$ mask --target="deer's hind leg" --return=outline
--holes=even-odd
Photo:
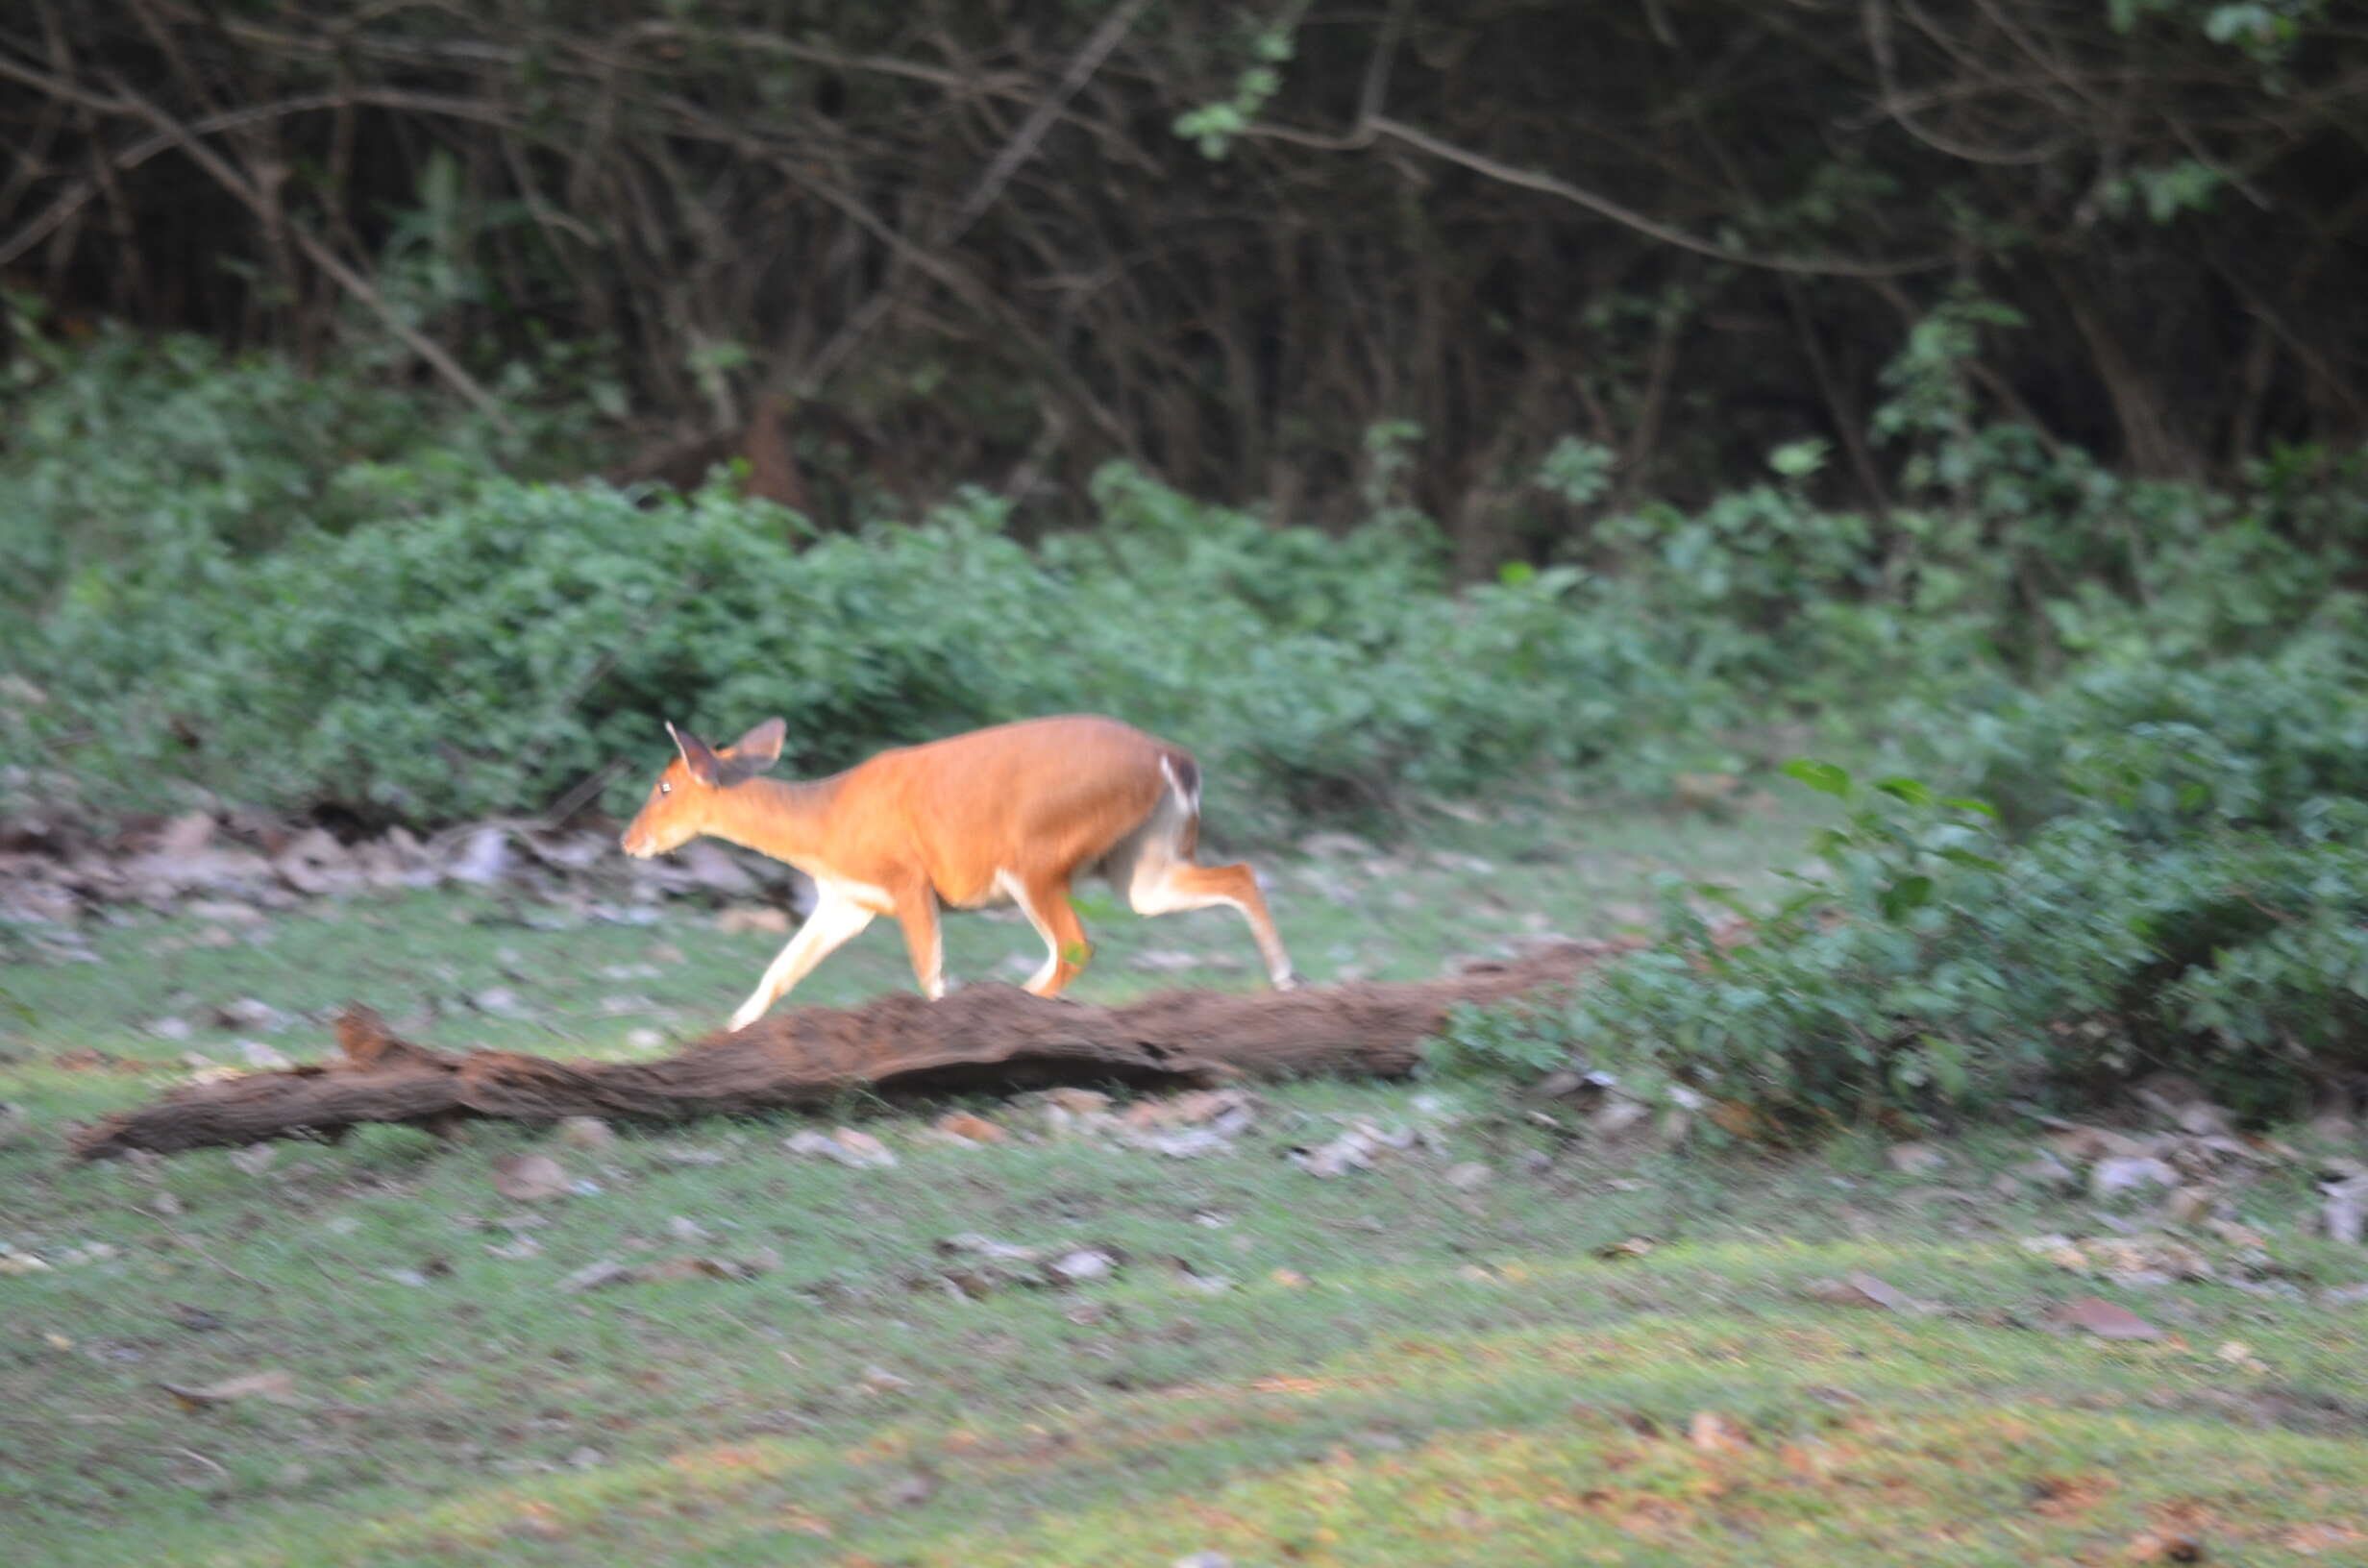
[[[1237,909],[1248,923],[1270,979],[1278,990],[1294,989],[1297,981],[1253,870],[1246,863],[1206,868],[1194,863],[1199,819],[1196,808],[1177,792],[1165,796],[1155,813],[1104,861],[1105,870],[1135,911],[1147,917],[1222,905]]]
[[[1082,970],[1092,951],[1085,931],[1072,904],[1070,875],[1064,871],[1023,876],[1005,873],[998,880],[1048,946],[1047,962],[1026,984],[1025,989],[1040,996],[1056,997]]]

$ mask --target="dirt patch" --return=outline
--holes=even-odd
[[[69,1145],[84,1160],[341,1133],[358,1123],[405,1123],[435,1129],[468,1116],[549,1122],[575,1115],[651,1121],[822,1107],[856,1089],[898,1102],[961,1093],[1006,1093],[1073,1083],[1184,1088],[1235,1079],[1330,1075],[1405,1077],[1418,1063],[1421,1041],[1437,1031],[1450,1009],[1568,986],[1620,944],[1572,942],[1429,982],[1356,985],[1252,994],[1178,991],[1115,1010],[1038,997],[1006,985],[970,987],[938,1001],[899,993],[851,1009],[796,1008],[652,1063],[568,1062],[506,1051],[442,1052],[395,1038],[368,1009],[351,1009],[336,1026],[341,1061],[180,1088],[146,1106],[76,1131]]]

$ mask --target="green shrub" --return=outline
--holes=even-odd
[[[1439,1061],[1524,1072],[1581,1060],[1646,1099],[1692,1094],[1746,1107],[1765,1127],[1796,1133],[1868,1120],[1899,1123],[1977,1114],[2016,1096],[2072,1105],[2137,1072],[2167,1066],[2194,1074],[2229,1103],[2257,1115],[2289,1110],[2319,1074],[2368,1068],[2368,849],[2210,822],[2165,840],[2108,808],[2060,817],[2010,845],[1974,802],[1940,799],[1909,779],[1859,790],[1838,768],[1803,766],[1800,776],[1853,800],[1847,824],[1821,834],[1803,892],[1736,946],[1714,941],[1683,884],[1669,889],[1668,935],[1655,946],[1609,966],[1566,1010],[1502,1009],[1454,1019]]]
[[[84,573],[55,610],[28,665],[52,700],[12,721],[34,745],[71,745],[72,766],[117,803],[149,803],[185,778],[240,801],[423,822],[539,806],[615,764],[608,804],[628,806],[662,751],[662,719],[723,734],[777,711],[789,721],[792,767],[832,770],[881,747],[1034,713],[1084,709],[1120,713],[1202,750],[1229,811],[1255,802],[1275,826],[1285,815],[1388,804],[1408,793],[1486,791],[1525,768],[1621,761],[1640,782],[1686,761],[1702,715],[1727,715],[1713,682],[1686,671],[1645,617],[1585,600],[1568,571],[1449,594],[1429,539],[1382,527],[1341,543],[1190,502],[1122,468],[1099,480],[1106,526],[1029,551],[1004,534],[1001,502],[967,495],[915,525],[807,539],[787,512],[713,488],[690,499],[488,481],[463,502],[392,527],[308,534],[256,557],[193,532],[114,570]]]
[[[207,340],[186,336],[146,337],[110,327],[78,348],[51,343],[23,323],[0,392],[0,614],[20,627],[79,577],[157,551],[169,556],[209,542],[243,555],[267,551],[314,530],[337,532],[442,504],[502,470],[563,460],[578,446],[584,420],[576,413],[517,407],[507,435],[481,417],[335,363],[309,374],[283,358],[230,356]]]
[[[2349,635],[2301,635],[2271,657],[2234,657],[2194,669],[2160,663],[2105,665],[2081,672],[2044,692],[2016,695],[1994,710],[1925,725],[1927,753],[1967,789],[1997,803],[2010,826],[2022,832],[2074,809],[2102,813],[2138,840],[2166,844],[2205,828],[2253,827],[2322,840],[2358,820],[2358,802],[2368,798],[2368,644]]]

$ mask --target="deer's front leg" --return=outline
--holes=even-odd
[[[943,943],[937,899],[934,891],[925,885],[898,893],[894,909],[904,936],[915,975],[923,993],[933,1000],[943,997],[946,991],[943,969]]]
[[[802,925],[769,966],[752,994],[730,1017],[730,1029],[742,1030],[761,1017],[827,955],[862,930],[872,921],[875,914],[843,897],[825,891]]]

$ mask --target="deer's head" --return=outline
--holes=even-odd
[[[626,853],[641,859],[669,851],[706,831],[719,796],[770,768],[778,758],[785,735],[785,721],[774,717],[752,728],[728,747],[714,748],[669,723],[666,728],[678,752],[664,768],[638,813],[620,837]]]

